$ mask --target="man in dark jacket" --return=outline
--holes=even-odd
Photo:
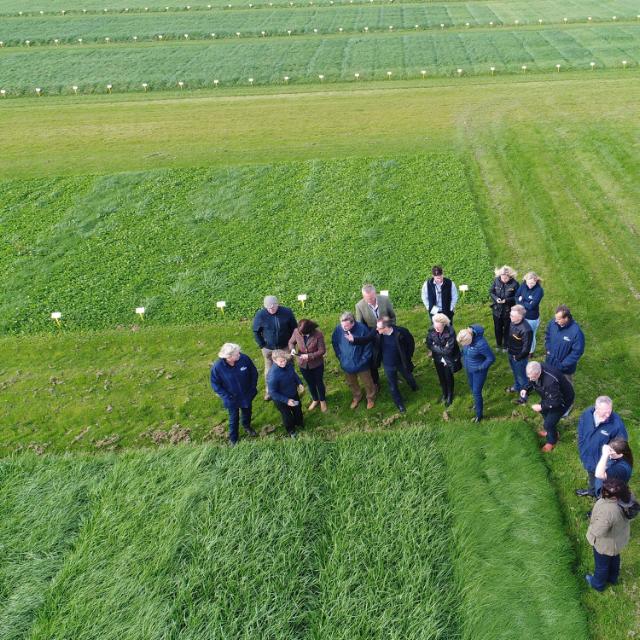
[[[489,291],[490,296],[492,300],[492,310],[496,343],[498,349],[506,349],[508,341],[510,318],[509,314],[511,307],[516,304],[515,295],[519,285],[515,278],[516,272],[506,265],[495,270],[496,276]]]
[[[257,393],[257,386],[258,372],[252,360],[246,355],[241,353],[240,346],[233,343],[225,343],[220,350],[218,359],[213,364],[210,374],[210,382],[214,391],[222,399],[223,403],[229,414],[229,439],[232,446],[236,444],[238,440],[239,413],[242,413],[242,424],[246,432],[254,438],[257,434],[251,427],[252,405],[253,399]]]
[[[545,337],[546,363],[560,370],[573,385],[573,375],[577,369],[577,364],[585,349],[585,339],[582,331],[578,324],[573,319],[569,308],[565,305],[560,305],[556,310],[555,317],[547,326]]]
[[[526,370],[533,334],[530,326],[525,319],[526,311],[524,307],[520,305],[514,305],[510,310],[510,322],[507,349],[508,351],[509,363],[514,376],[514,385],[507,390],[511,392],[519,392],[527,386],[528,382],[526,374]],[[526,396],[520,397],[518,402],[522,404],[526,402]]]
[[[603,446],[616,438],[629,439],[623,420],[617,413],[613,412],[612,401],[608,396],[599,396],[596,400],[594,406],[587,408],[581,415],[578,422],[577,435],[579,453],[582,464],[588,475],[588,489],[576,489],[576,495],[596,497],[595,486],[595,470],[601,455]]]
[[[286,349],[290,338],[297,325],[296,317],[291,309],[280,305],[277,296],[265,296],[264,301],[264,308],[259,310],[254,317],[253,324],[253,330],[256,342],[261,350],[264,358],[264,366],[265,382],[272,364],[272,352],[277,349]],[[270,400],[269,391],[265,388],[264,400]]]
[[[411,360],[415,349],[415,341],[409,330],[403,327],[394,326],[393,321],[388,315],[377,321],[378,349],[382,358],[382,362],[391,395],[398,409],[403,414],[406,410],[403,399],[398,388],[398,374],[399,372],[414,392],[418,389],[417,385],[412,373],[414,366]]]
[[[527,395],[534,390],[540,395],[541,400],[539,404],[533,404],[531,408],[542,415],[544,419],[544,429],[537,432],[539,436],[546,438],[546,443],[541,450],[546,453],[554,449],[558,439],[557,425],[568,407],[572,406],[574,399],[574,391],[572,386],[563,374],[558,370],[546,364],[533,361],[526,366],[526,373],[528,380],[526,387],[520,392],[522,398],[526,401]]]
[[[370,370],[374,342],[376,335],[376,330],[370,330],[366,325],[356,322],[352,313],[344,312],[340,318],[340,322],[335,329],[332,335],[332,344],[336,355],[345,374],[346,381],[351,390],[353,399],[351,405],[352,410],[357,407],[362,398],[362,392],[359,381],[365,386],[368,410],[375,406],[376,387],[373,381]]]
[[[444,277],[442,267],[435,265],[432,269],[432,277],[424,282],[421,293],[422,300],[431,318],[438,313],[443,313],[450,319],[453,325],[453,318],[458,298],[458,292],[455,283],[448,278]]]

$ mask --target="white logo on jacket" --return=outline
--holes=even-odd
[[[570,342],[571,340],[571,338],[567,336],[565,336],[564,335],[563,340],[566,341]]]
[[[247,368],[246,366],[242,366],[241,368],[240,366],[240,371],[244,371],[248,369]]]

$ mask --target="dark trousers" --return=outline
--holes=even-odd
[[[370,369],[371,376],[373,381],[376,386],[379,386],[379,366],[375,361],[375,357],[372,361]]]
[[[229,439],[231,443],[235,443],[238,441],[239,421],[239,415],[241,412],[242,418],[242,426],[246,429],[251,428],[252,409],[250,405],[249,407],[240,409],[236,408],[232,408],[228,409],[229,417]]]
[[[308,386],[313,401],[326,401],[326,391],[323,379],[324,369],[324,363],[314,369],[306,368],[301,368],[302,375]]]
[[[598,553],[594,547],[593,549],[595,565],[594,573],[591,582],[591,586],[598,591],[603,591],[607,584],[617,584],[620,571],[620,555],[609,556]]]
[[[588,478],[588,489],[593,492],[594,496],[595,494],[596,482],[595,473],[592,471],[587,470]]]
[[[541,411],[544,418],[544,429],[547,433],[546,442],[550,444],[556,444],[558,439],[557,425],[566,409],[562,408],[558,410]]]
[[[454,376],[451,368],[439,361],[439,356],[434,353],[433,358],[434,363],[439,380],[442,391],[442,394],[445,400],[452,401],[454,393]]]
[[[482,390],[486,380],[488,372],[488,369],[483,369],[481,370],[471,372],[467,370],[467,378],[473,397],[476,417],[481,418],[483,417],[483,403]]]
[[[283,423],[288,433],[290,434],[295,432],[295,427],[303,427],[303,418],[302,409],[300,403],[293,407],[289,406],[288,404],[277,401],[273,402],[281,414]],[[296,393],[296,400],[299,400]]]
[[[392,368],[385,368],[384,369],[387,380],[390,393],[395,404],[399,407],[404,404],[403,399],[400,393],[398,385],[398,374],[399,372],[413,391],[417,390],[417,384],[412,373],[404,369],[404,367]]]
[[[508,343],[508,335],[510,323],[510,318],[508,314],[499,316],[493,315],[494,329],[496,344],[498,348],[506,347]]]
[[[526,375],[526,367],[528,363],[528,358],[521,360],[515,360],[514,356],[509,355],[509,363],[514,376],[514,387],[518,392],[527,386],[528,382],[528,379]]]

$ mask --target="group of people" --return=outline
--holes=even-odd
[[[524,405],[533,391],[541,397],[530,409],[542,415],[543,424],[537,435],[545,439],[542,452],[552,451],[558,442],[558,422],[569,414],[575,401],[574,375],[586,345],[583,332],[566,305],[557,306],[554,317],[547,325],[544,337],[545,361],[533,360],[540,321],[540,306],[544,293],[539,275],[529,271],[520,283],[514,270],[506,265],[496,269],[490,292],[496,351],[506,353],[514,380],[506,391],[517,395],[516,402]],[[586,579],[598,591],[617,581],[621,549],[628,540],[628,520],[613,510],[611,504],[631,500],[627,483],[631,474],[633,460],[622,418],[613,411],[611,399],[602,395],[579,418],[578,437],[581,460],[588,474],[588,488],[578,490],[577,494],[599,499],[592,512],[588,538],[594,549],[596,571]],[[373,284],[362,286],[362,295],[353,312],[343,311],[330,341],[352,395],[351,410],[365,400],[367,409],[373,409],[380,387],[380,366],[384,370],[389,392],[399,412],[407,411],[398,381],[401,376],[412,391],[418,391],[412,360],[416,345],[410,330],[396,324],[396,313],[388,296],[378,294]],[[263,306],[253,318],[253,333],[264,358],[265,401],[273,401],[291,438],[304,426],[301,398],[307,387],[311,398],[307,411],[328,411],[323,368],[327,352],[324,335],[311,319],[296,320],[293,310],[280,304],[276,296],[265,296]],[[480,324],[472,324],[455,333],[453,325],[459,290],[438,265],[433,267],[431,277],[423,284],[421,297],[431,321],[426,337],[428,356],[432,358],[442,393],[441,400],[447,408],[454,401],[455,373],[464,368],[474,402],[474,423],[484,420],[483,386],[496,357]],[[229,439],[232,446],[238,442],[240,421],[248,436],[257,435],[251,426],[252,402],[257,394],[258,371],[251,359],[235,343],[224,343],[211,370],[211,385],[229,411]],[[293,367],[296,360],[302,379]]]

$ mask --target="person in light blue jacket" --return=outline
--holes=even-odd
[[[533,334],[533,338],[530,350],[530,358],[534,354],[536,346],[536,335],[540,322],[540,313],[539,306],[544,295],[544,291],[541,285],[540,277],[534,272],[530,270],[524,277],[523,281],[516,292],[516,304],[522,305],[526,311],[525,319],[532,329]]]
[[[483,418],[483,403],[482,390],[487,377],[488,371],[495,361],[495,356],[484,336],[484,328],[480,325],[474,324],[460,331],[457,336],[458,343],[462,349],[462,356],[468,381],[474,400],[475,416],[472,422],[480,422]]]
[[[580,326],[575,322],[569,309],[566,305],[561,305],[556,308],[555,318],[548,323],[545,337],[546,363],[559,370],[573,385],[573,376],[577,368],[577,364],[585,349],[585,338]]]

